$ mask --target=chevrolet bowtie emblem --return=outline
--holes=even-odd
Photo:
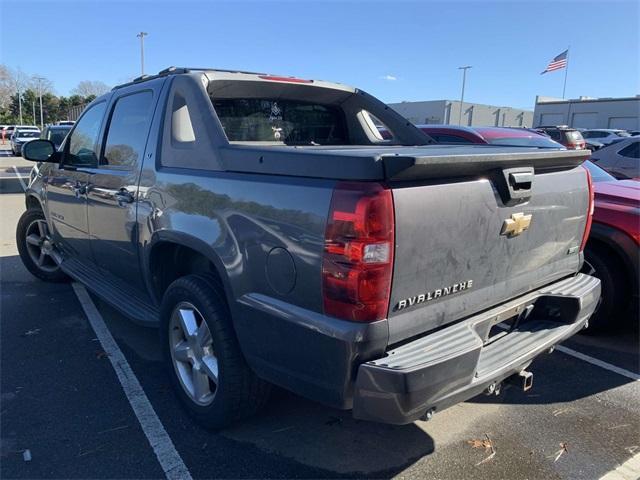
[[[532,216],[531,214],[526,215],[523,213],[516,213],[511,215],[511,218],[505,219],[502,226],[501,235],[505,235],[509,237],[514,237],[520,235],[521,233],[529,228],[531,222]]]

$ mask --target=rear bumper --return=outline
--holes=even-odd
[[[421,418],[429,411],[438,411],[480,394],[492,384],[496,384],[526,368],[534,358],[582,329],[595,308],[600,295],[600,280],[587,275],[579,274],[535,291],[454,325],[437,331],[387,352],[384,357],[361,364],[357,373],[352,412],[356,418],[393,424],[406,424]],[[492,326],[521,315],[522,320],[517,326],[493,341],[488,341]]]

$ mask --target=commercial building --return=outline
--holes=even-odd
[[[581,97],[577,99],[565,100],[549,97],[537,96],[535,105],[533,126],[550,125],[566,125],[577,128],[613,128],[635,130],[640,129],[640,96],[621,98],[597,98]]]
[[[411,101],[389,104],[389,106],[415,124],[446,124],[472,126],[509,126],[532,127],[533,112],[531,111],[504,106],[496,106],[464,102],[461,109],[461,102],[453,100],[435,100],[431,101]]]

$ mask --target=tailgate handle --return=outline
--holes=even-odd
[[[535,172],[533,167],[514,167],[499,170],[495,178],[496,186],[498,191],[505,206],[512,206],[529,200],[532,194],[532,189],[535,178]]]
[[[533,172],[521,172],[515,173],[511,172],[509,175],[509,183],[513,190],[530,190],[533,180],[534,175]]]

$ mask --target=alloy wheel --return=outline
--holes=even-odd
[[[174,309],[171,316],[169,328],[169,346],[175,371],[183,389],[192,401],[201,406],[207,406],[213,402],[219,382],[219,373],[218,360],[215,354],[212,337],[206,321],[194,305],[188,302],[181,302]]]
[[[37,219],[30,224],[26,230],[26,244],[29,255],[37,267],[46,272],[55,272],[59,267],[59,256],[56,251],[46,220],[42,219]]]

